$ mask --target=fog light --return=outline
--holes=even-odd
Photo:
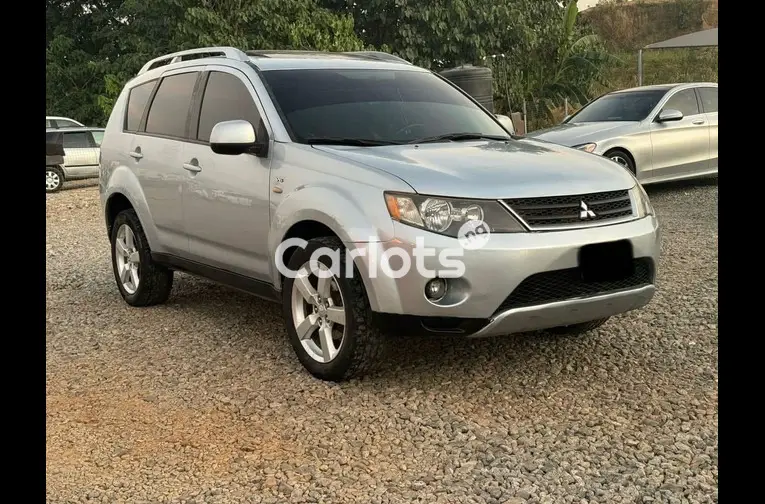
[[[441,278],[434,278],[427,283],[425,287],[425,293],[426,297],[432,301],[436,301],[442,299],[446,293],[447,287],[446,280]]]

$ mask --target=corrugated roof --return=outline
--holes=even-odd
[[[643,49],[657,49],[678,48],[705,47],[718,46],[718,29],[715,28],[684,35],[660,42],[647,45]]]

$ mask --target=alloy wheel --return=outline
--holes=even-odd
[[[293,321],[297,335],[303,348],[310,357],[320,363],[328,363],[336,357],[343,343],[346,325],[345,303],[337,279],[328,267],[320,262],[315,262],[313,271],[309,260],[299,269],[292,285],[291,302]]]
[[[124,290],[129,294],[133,294],[137,291],[140,281],[140,256],[136,244],[135,236],[133,231],[128,224],[124,224],[119,228],[114,245],[115,249],[115,256],[119,280]]]
[[[629,163],[623,156],[616,154],[616,155],[609,156],[611,160],[627,168],[629,168]]]

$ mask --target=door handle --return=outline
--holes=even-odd
[[[705,121],[703,120],[696,120],[691,123],[695,125],[700,125],[705,123]]]
[[[186,170],[193,173],[197,173],[201,171],[203,169],[196,164],[189,163],[185,163],[181,166]]]
[[[140,151],[140,148],[139,150],[133,151],[129,153],[130,156],[137,160],[141,159],[143,156]]]

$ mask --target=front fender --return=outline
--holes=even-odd
[[[334,185],[321,185],[303,186],[290,193],[278,202],[272,202],[271,219],[271,228],[269,236],[269,251],[271,255],[271,274],[275,286],[279,288],[280,276],[275,259],[277,249],[292,226],[303,221],[315,221],[327,226],[346,244],[386,241],[393,239],[393,223],[387,210],[382,189],[356,183],[348,184],[347,179],[342,186]]]
[[[637,131],[629,135],[603,139],[596,141],[597,147],[593,154],[603,155],[610,150],[616,148],[628,151],[634,159],[638,175],[649,173],[652,169],[652,153],[651,134],[649,128],[642,125]]]

